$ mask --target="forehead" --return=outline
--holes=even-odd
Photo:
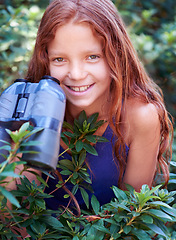
[[[96,34],[96,32],[92,30],[92,28],[90,24],[85,22],[77,23],[71,22],[69,22],[57,28],[54,39],[50,42],[48,46],[48,50],[59,48],[60,49],[69,49],[73,50],[73,48],[77,48],[77,50],[82,49],[89,49],[90,47],[93,49],[98,49],[96,48],[102,49],[102,38]]]

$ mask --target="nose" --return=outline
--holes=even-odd
[[[69,78],[73,80],[82,80],[86,78],[87,74],[86,70],[84,68],[84,64],[77,62],[73,62],[75,63],[70,64],[70,66],[68,74]]]

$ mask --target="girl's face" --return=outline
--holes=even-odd
[[[70,22],[58,28],[56,32],[55,37],[48,46],[48,51],[50,71],[50,75],[60,80],[61,85],[67,97],[67,106],[70,110],[78,112],[83,109],[88,113],[92,114],[94,112],[102,112],[102,107],[107,110],[109,106],[108,105],[108,98],[110,89],[110,85],[111,81],[109,68],[102,50],[102,40],[93,34],[92,30],[87,23],[74,23]]]

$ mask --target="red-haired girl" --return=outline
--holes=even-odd
[[[109,143],[99,143],[95,146],[99,155],[97,157],[88,155],[87,160],[90,166],[92,177],[92,185],[94,192],[101,204],[107,203],[113,197],[113,193],[110,187],[115,184],[124,189],[126,183],[132,185],[138,192],[143,184],[148,184],[151,188],[156,172],[163,172],[166,184],[169,177],[168,165],[171,143],[169,137],[172,132],[172,126],[165,107],[160,89],[147,74],[136,53],[128,35],[123,22],[116,8],[111,0],[53,0],[46,10],[40,24],[33,56],[30,63],[27,75],[27,79],[33,82],[38,82],[45,75],[50,75],[60,80],[61,86],[65,92],[67,100],[65,119],[68,123],[73,123],[74,119],[84,110],[88,116],[99,111],[99,118],[107,121],[100,129],[98,133],[109,139]],[[47,201],[48,207],[54,209],[65,201],[59,189],[52,194],[55,196]],[[57,182],[57,180],[50,179],[48,183],[50,188],[46,191],[50,192]],[[67,159],[72,157],[67,153],[63,156]],[[64,144],[61,144],[61,150],[64,150]],[[78,195],[78,203],[82,201]]]

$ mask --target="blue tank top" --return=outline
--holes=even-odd
[[[88,171],[91,176],[92,183],[91,185],[93,189],[93,193],[97,198],[101,205],[108,203],[114,196],[113,192],[111,188],[113,185],[118,186],[119,174],[119,170],[113,158],[113,147],[112,145],[116,139],[113,137],[113,133],[109,125],[104,132],[103,137],[107,138],[109,142],[100,142],[96,143],[95,148],[98,153],[98,157],[91,154],[87,153],[86,158],[89,164],[91,171],[89,169]],[[54,197],[45,199],[47,208],[54,210],[58,209],[59,205],[67,206],[67,200],[63,196],[67,193],[63,189],[59,189],[52,194]],[[56,187],[55,187],[58,182],[58,179],[49,178],[48,185],[50,187],[45,189],[45,192],[48,193],[52,192]],[[86,208],[79,189],[75,196],[79,204],[82,209]],[[63,159],[67,159],[71,160],[71,156],[67,152],[62,155]],[[129,149],[126,145],[126,157],[128,154]],[[60,146],[60,153],[65,150]],[[92,193],[89,193],[89,197],[91,198]],[[43,175],[43,178],[46,179],[46,175]],[[69,190],[70,185],[66,185]]]

